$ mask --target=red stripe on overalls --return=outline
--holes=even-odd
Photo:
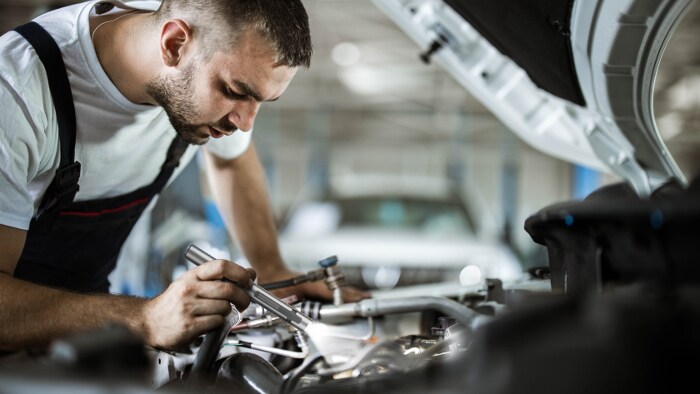
[[[106,214],[113,213],[125,210],[134,206],[148,202],[151,199],[147,197],[145,198],[139,199],[121,206],[107,209],[96,212],[74,212],[68,211],[60,212],[59,215],[64,216],[72,216],[93,217],[100,216]]]

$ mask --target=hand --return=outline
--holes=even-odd
[[[224,260],[214,260],[188,271],[172,284],[159,296],[147,302],[145,309],[145,342],[151,346],[163,348],[173,348],[189,342],[198,336],[223,324],[225,315],[230,314],[232,302],[241,312],[248,307],[250,300],[245,292],[232,283],[221,281],[222,278],[234,281],[244,287],[250,288],[256,276],[254,269],[246,269],[234,263]]]
[[[303,283],[295,286],[272,290],[271,292],[281,298],[287,297],[295,294],[299,299],[305,298],[326,301],[333,301],[333,293],[328,287],[324,281],[316,281]],[[342,287],[343,302],[356,302],[371,297],[369,293],[349,286]],[[273,276],[260,277],[258,282],[262,285],[279,281],[302,275],[302,273],[287,270],[278,272]]]

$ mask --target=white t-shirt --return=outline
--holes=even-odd
[[[34,20],[53,36],[62,52],[73,94],[77,121],[77,139],[74,158],[81,163],[80,189],[74,201],[81,201],[111,197],[124,194],[151,183],[159,172],[169,146],[176,135],[163,108],[132,103],[119,92],[100,65],[90,36],[89,21],[95,14],[93,7],[101,1],[92,1],[67,7],[43,15]],[[0,37],[0,105],[2,112],[0,119],[0,224],[26,230],[55,174],[60,161],[59,139],[55,113],[44,66],[29,43],[16,32],[12,31]],[[250,144],[251,133],[237,132],[230,136],[208,142],[204,148],[221,158],[234,158],[242,154]],[[159,7],[159,1],[134,1],[128,3],[129,8],[153,11]],[[175,174],[176,176],[193,157],[197,148],[191,145],[185,153]]]

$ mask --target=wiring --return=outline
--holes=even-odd
[[[273,347],[269,347],[255,344],[250,342],[237,340],[227,340],[222,346],[232,346],[248,348],[255,350],[262,351],[282,356],[294,358],[301,359],[305,358],[308,354],[308,346],[301,346],[301,351],[299,352],[286,350]]]

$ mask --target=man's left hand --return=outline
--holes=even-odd
[[[333,301],[333,293],[322,279],[317,281],[302,283],[297,285],[274,290],[270,291],[281,298],[287,297],[295,294],[299,299],[311,299],[325,301]],[[356,302],[371,297],[370,293],[345,285],[342,289],[343,301],[347,303],[350,302]],[[259,274],[258,283],[262,286],[267,283],[271,283],[292,278],[304,274],[291,271],[286,271],[277,274],[273,277],[264,277]]]

